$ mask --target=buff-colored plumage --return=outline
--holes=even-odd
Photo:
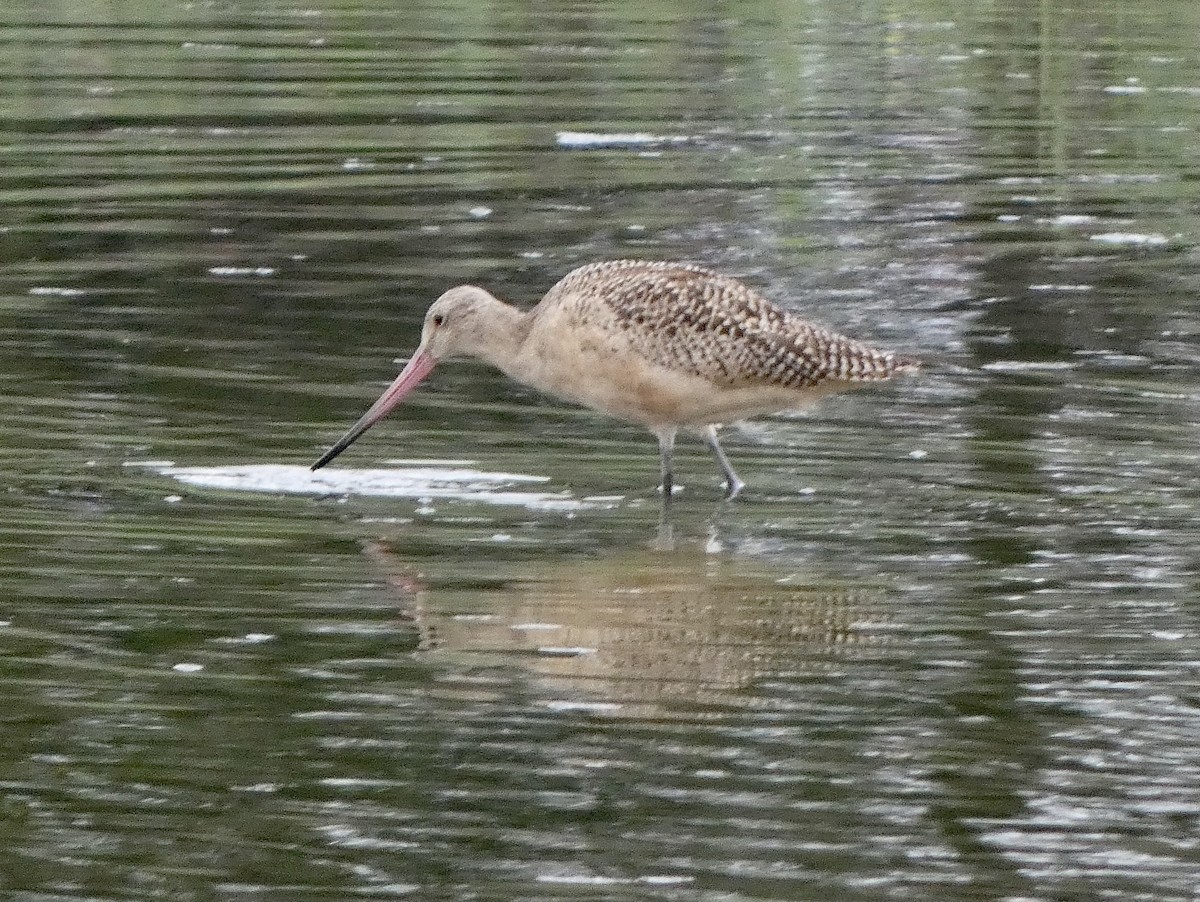
[[[621,332],[630,347],[663,367],[699,376],[723,387],[770,385],[799,389],[812,388],[827,382],[876,382],[915,366],[917,362],[869,346],[807,322],[767,300],[739,280],[695,264],[620,260],[592,264],[576,268],[552,287],[538,307],[569,306],[580,324],[595,324]]]
[[[620,260],[580,266],[555,284],[536,307],[523,313],[476,286],[459,286],[444,293],[427,311],[420,346],[405,370],[369,412],[315,465],[322,466],[387,413],[444,357],[474,356],[494,365],[519,382],[648,428],[659,437],[664,490],[671,492],[671,450],[677,429],[692,426],[703,433],[726,479],[730,496],[744,487],[716,440],[717,424],[806,405],[821,396],[916,369],[918,361],[878,349],[811,324],[767,300],[739,280],[695,264]]]

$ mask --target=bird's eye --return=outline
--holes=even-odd
[[[432,321],[433,325],[439,327],[443,325],[445,321],[445,316],[441,314],[437,314],[432,317]]]

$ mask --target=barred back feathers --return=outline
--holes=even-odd
[[[570,272],[548,291],[543,304],[570,304],[578,320],[616,328],[631,346],[664,368],[683,371],[731,387],[766,385],[802,389],[830,382],[858,383],[883,380],[918,367],[918,361],[879,349],[807,322],[771,302],[739,280],[693,263],[617,260],[584,265]]]

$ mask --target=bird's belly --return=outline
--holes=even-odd
[[[642,424],[652,428],[663,426],[701,426],[713,423],[731,422],[749,417],[802,407],[838,388],[834,384],[807,389],[796,389],[770,385],[735,387],[724,386],[701,377],[655,365],[636,355],[584,355],[535,368],[525,381],[546,392],[621,419]]]

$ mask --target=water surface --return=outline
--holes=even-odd
[[[0,894],[15,900],[184,899],[1193,900],[1200,803],[1197,565],[1197,152],[1200,8],[1183,0],[1059,7],[1009,1],[968,11],[931,0],[869,9],[843,4],[743,4],[716,13],[685,3],[266,3],[8,4],[0,12],[0,437],[7,514],[0,523]],[[305,467],[369,405],[414,345],[423,308],[449,285],[471,280],[525,304],[577,264],[617,256],[693,259],[730,271],[814,320],[928,360],[921,377],[825,402],[817,411],[731,426],[725,444],[750,490],[728,505],[700,442],[681,442],[673,518],[661,524],[653,437],[518,388],[478,364],[446,365],[397,413],[315,477]]]

